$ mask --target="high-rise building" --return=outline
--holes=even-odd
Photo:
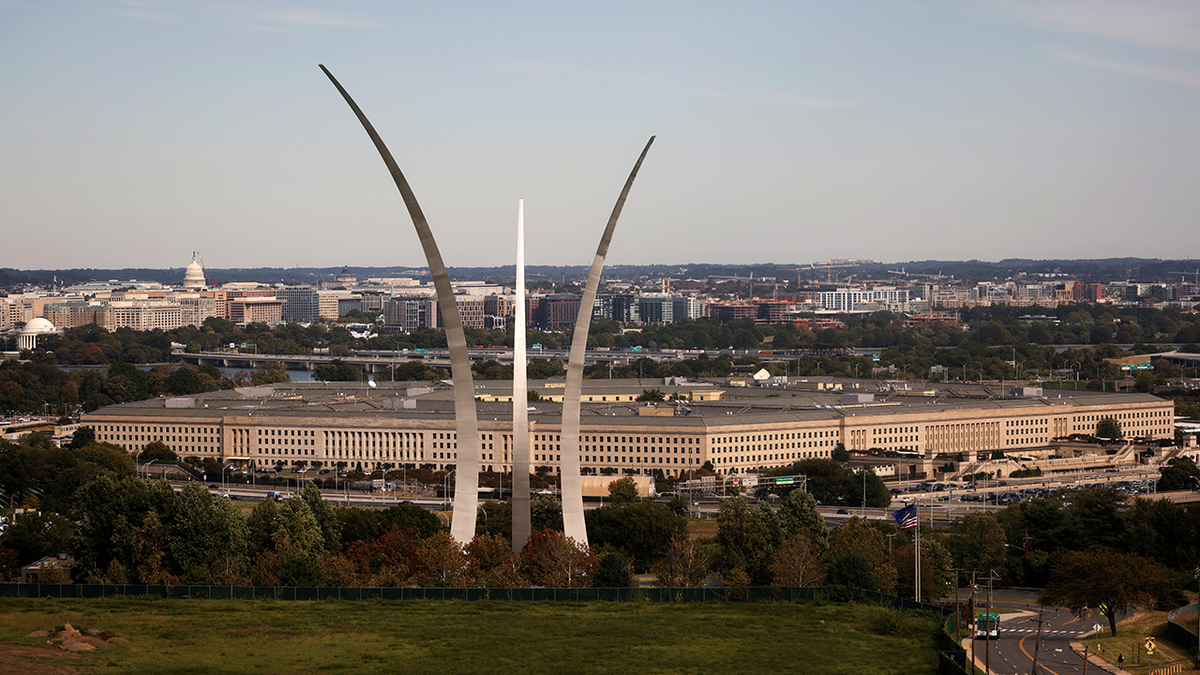
[[[289,286],[282,288],[276,289],[275,294],[283,303],[281,310],[281,317],[284,322],[307,323],[313,323],[319,318],[318,293],[314,288],[307,286]]]
[[[391,299],[383,304],[384,323],[387,329],[411,332],[421,327],[437,328],[439,324],[438,319],[439,315],[437,299],[425,296],[417,296],[405,297],[401,296]]]

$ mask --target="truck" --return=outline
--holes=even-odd
[[[276,502],[283,502],[284,500],[282,494],[274,491],[267,491],[267,498]]]
[[[993,639],[998,638],[998,630],[1000,622],[999,614],[992,612],[985,612],[979,614],[976,621],[975,628],[975,639]]]

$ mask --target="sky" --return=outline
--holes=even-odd
[[[183,267],[196,250],[212,268],[319,266],[424,267],[424,258],[403,202],[371,141],[317,64],[328,66],[370,119],[407,176],[449,267],[512,265],[518,199],[524,199],[528,264],[588,265],[625,179],[649,136],[657,136],[631,192],[610,249],[609,264],[804,263],[843,258],[881,261],[1200,257],[1200,4],[1190,0],[1077,0],[626,2],[471,2],[210,0],[0,0],[0,267],[23,269]]]

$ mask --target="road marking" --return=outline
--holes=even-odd
[[[1025,640],[1030,636],[1026,636],[1021,638],[1019,642],[1019,647],[1022,652],[1033,662],[1033,656],[1027,652],[1024,646]],[[1039,664],[1043,670],[1052,675],[1059,675],[1057,672],[1047,667],[1043,664]]]

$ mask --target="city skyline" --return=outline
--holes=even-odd
[[[442,233],[445,256],[457,266],[510,265],[511,202],[526,199],[529,264],[578,264],[590,257],[588,238],[562,234],[597,229],[629,155],[652,132],[660,145],[609,264],[619,266],[667,259],[737,264],[834,258],[992,260],[1011,258],[1195,258],[1195,183],[1200,136],[1193,123],[1200,85],[1200,12],[1183,2],[1032,2],[812,4],[803,7],[621,4],[582,8],[522,3],[499,7],[452,5],[412,8],[381,3],[242,4],[123,2],[28,3],[0,1],[0,54],[8,58],[0,135],[0,212],[7,226],[0,267],[34,269],[171,267],[181,263],[176,250],[201,250],[214,268],[313,266],[332,259],[379,267],[422,267],[419,243],[398,229],[404,208],[328,93],[317,63],[329,64],[369,110]]]

